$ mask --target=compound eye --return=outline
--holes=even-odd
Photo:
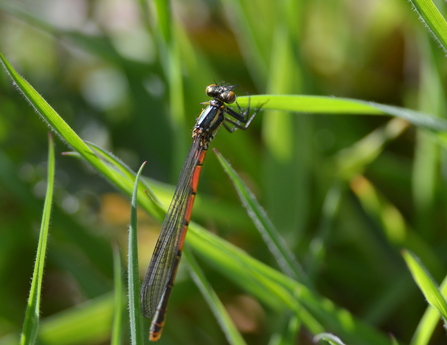
[[[207,96],[212,97],[214,98],[217,94],[217,92],[218,86],[216,84],[212,84],[208,86],[207,86],[205,91],[206,91]]]
[[[223,101],[228,104],[234,103],[236,99],[236,94],[232,91],[227,91],[221,94],[221,96]]]

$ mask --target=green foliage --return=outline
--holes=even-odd
[[[447,50],[447,22],[439,11],[435,4],[430,0],[410,0],[416,10],[420,16],[421,20],[425,22],[429,30],[431,30],[434,36],[442,44],[443,48]]]
[[[113,327],[112,325],[111,344],[114,345],[121,345],[123,342],[123,334],[122,330],[123,320],[124,299],[123,274],[122,262],[120,254],[118,247],[114,247],[114,251],[114,310]]]
[[[40,303],[46,252],[49,230],[49,224],[53,197],[55,166],[54,143],[51,135],[50,134],[49,139],[48,166],[48,173],[46,194],[40,231],[34,270],[29,299],[24,322],[23,331],[21,335],[21,344],[35,344],[39,327]]]
[[[140,176],[144,167],[145,163],[143,163],[136,175],[131,202],[131,208],[130,223],[128,243],[128,282],[129,304],[129,315],[131,335],[131,343],[134,345],[139,345],[144,343],[143,328],[143,318],[140,309],[140,285],[138,265],[138,248],[137,225],[137,201]]]
[[[446,207],[445,168],[445,58],[439,44],[446,48],[444,10],[429,1],[411,1],[418,14],[403,0],[379,0],[360,6],[354,1],[261,1],[173,2],[73,2],[41,6],[0,0],[0,56],[6,71],[0,78],[0,214],[2,221],[0,256],[0,307],[0,344],[17,344],[21,330],[43,344],[82,344],[144,342],[138,319],[138,266],[143,275],[189,145],[194,118],[199,114],[205,86],[223,80],[240,86],[237,90],[240,107],[264,108],[247,131],[229,134],[222,131],[211,145],[222,153],[208,152],[184,252],[191,274],[180,268],[169,307],[166,328],[159,343],[206,344],[281,344],[325,342],[336,344],[445,344],[445,332],[439,332],[440,315],[445,316]],[[43,279],[34,277],[29,302],[35,309],[25,312],[36,242],[41,249],[35,267],[42,278],[45,250],[35,228],[49,229],[47,200],[42,221],[43,181],[41,162],[46,161],[47,129],[33,111],[62,139],[55,152],[72,150],[57,159],[51,227]],[[119,251],[129,258],[128,293],[125,289]],[[129,295],[132,324],[123,309],[124,296]],[[145,177],[135,180],[134,172],[146,160]],[[136,232],[136,201],[150,218],[138,213],[138,239]],[[132,217],[129,243],[127,233],[130,213]],[[120,250],[112,250],[110,243],[117,243]],[[134,189],[132,207],[127,202]],[[444,280],[439,289],[433,282]]]
[[[443,317],[444,321],[447,320],[447,304],[443,296],[428,272],[426,270],[424,266],[420,263],[418,259],[415,255],[408,251],[404,251],[403,254],[405,260],[412,274],[414,279],[423,293],[427,300],[433,307],[437,309],[441,316]]]

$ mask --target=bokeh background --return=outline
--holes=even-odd
[[[298,0],[294,1],[198,0],[171,2],[170,28],[162,27],[153,1],[111,0],[0,1],[0,51],[82,138],[107,149],[135,170],[146,160],[145,176],[159,182],[162,200],[168,202],[190,143],[190,131],[201,108],[199,103],[206,101],[205,86],[218,81],[238,84],[237,94],[299,94],[348,97],[420,110],[435,116],[445,117],[445,55],[406,0]],[[404,264],[399,251],[410,244],[439,283],[444,278],[446,259],[446,221],[445,152],[424,132],[397,121],[397,133],[375,142],[378,130],[394,128],[390,117],[376,116],[294,114],[264,110],[247,131],[230,134],[222,130],[212,143],[242,176],[321,293],[386,334],[392,334],[403,343],[409,343],[427,305]],[[111,319],[110,303],[113,290],[112,245],[117,242],[125,256],[129,211],[129,196],[122,195],[80,160],[60,154],[71,149],[57,139],[57,182],[42,300],[42,320],[49,322],[81,312],[81,320],[96,320],[90,309]],[[18,334],[22,326],[35,254],[45,188],[48,127],[18,92],[4,70],[0,75],[0,338],[0,344],[9,344],[9,334]],[[203,171],[193,219],[261,261],[277,267],[211,150]],[[224,344],[227,340],[182,264],[175,285],[162,344]],[[201,261],[206,275],[249,344],[267,344],[281,328],[283,316],[271,310]],[[161,225],[142,212],[140,216],[140,267],[143,275]],[[86,340],[67,339],[67,344],[107,344],[111,331],[105,326]],[[367,151],[377,144],[377,155],[362,162],[353,153]],[[295,344],[311,344],[311,335],[304,328],[296,337]],[[440,324],[430,344],[445,344],[445,332]],[[355,173],[347,173],[339,167],[352,158]],[[444,10],[444,3],[438,0],[439,10]]]

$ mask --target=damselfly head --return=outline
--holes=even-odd
[[[208,96],[228,104],[234,103],[236,99],[236,94],[231,90],[237,85],[225,86],[213,84],[212,84],[206,87],[206,93]]]

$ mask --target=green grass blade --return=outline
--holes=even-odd
[[[87,142],[87,143],[95,152],[99,157],[112,168],[119,171],[122,176],[125,176],[126,179],[130,181],[134,181],[135,177],[135,173],[122,161],[117,157],[97,145],[93,143]],[[163,208],[162,205],[155,194],[149,186],[143,179],[139,179],[140,186],[138,186],[141,192],[141,186],[144,187],[144,191],[149,197],[149,199],[140,197],[139,203],[149,204],[146,206],[152,208],[154,213],[151,214],[157,219],[162,220],[166,213]]]
[[[143,163],[136,176],[132,197],[131,206],[131,213],[128,246],[128,282],[129,304],[130,325],[131,337],[131,341],[133,345],[137,345],[144,344],[143,325],[142,315],[140,309],[140,285],[138,265],[138,254],[137,221],[137,198],[140,175],[146,163]]]
[[[443,47],[446,52],[447,50],[447,23],[445,19],[441,14],[435,5],[432,0],[410,0],[421,19],[427,26],[434,36],[440,43]]]
[[[89,161],[94,161],[94,166],[102,171],[106,168],[103,165],[94,154],[90,148],[86,145],[72,129],[40,95],[29,83],[16,72],[12,66],[0,52],[0,58],[4,66],[11,78],[30,104],[34,107],[37,112],[51,127],[55,132],[59,135],[82,156]]]
[[[325,328],[330,329],[344,337],[350,343],[358,343],[375,345],[384,344],[390,344],[389,339],[381,333],[360,321],[356,320],[348,311],[339,309],[329,300],[318,296],[303,285],[253,258],[235,246],[191,223],[189,228],[188,241],[193,247],[195,251],[201,255],[214,267],[238,285],[261,300],[266,305],[279,312],[290,310],[297,314],[308,329],[315,334],[323,332]],[[354,326],[356,332],[351,332]]]
[[[236,172],[220,153],[215,148],[214,150],[220,163],[231,179],[242,202],[272,254],[275,258],[282,271],[291,277],[297,279],[302,282],[306,282],[307,278],[301,267],[268,217],[257,201],[255,197],[250,191]]]
[[[181,54],[179,46],[179,41],[175,27],[175,21],[171,20],[172,16],[171,2],[168,0],[155,0],[154,4],[157,20],[157,25],[153,32],[158,33],[158,47],[159,57],[162,64],[165,76],[168,81],[169,91],[169,113],[172,118],[171,122],[175,134],[173,138],[175,142],[174,145],[178,156],[174,157],[174,164],[178,165],[181,161],[186,153],[185,148],[186,133],[185,128],[186,123],[184,103],[184,94],[182,74],[182,63]]]
[[[403,108],[358,100],[354,99],[318,96],[290,95],[256,95],[250,97],[252,106],[256,107],[264,103],[262,109],[269,109],[284,110],[296,112],[331,114],[354,114],[377,115],[390,115],[402,118],[421,128],[424,128],[439,132],[447,131],[447,121],[421,112]],[[238,103],[243,107],[248,106],[248,97],[238,97]]]
[[[427,300],[427,302],[435,308],[440,313],[446,323],[447,317],[447,304],[444,298],[430,275],[422,264],[416,256],[411,252],[405,249],[402,254],[413,277],[416,282]]]
[[[409,345],[426,345],[428,344],[439,321],[440,315],[438,311],[430,305],[427,309],[422,317],[413,337]],[[443,296],[447,296],[447,276],[442,283],[440,287],[441,292]]]
[[[55,314],[41,321],[39,333],[39,342],[46,345],[79,345],[105,343],[110,337],[110,325],[112,321],[113,313],[114,299],[113,294],[107,294],[80,304],[74,307]],[[18,345],[18,336],[12,334],[7,336],[0,338],[0,345]]]
[[[118,246],[114,246],[113,256],[114,262],[114,313],[112,329],[111,345],[122,345],[122,336],[123,314],[123,309],[124,303],[123,298],[124,294],[123,279],[123,270],[120,252]]]
[[[246,343],[234,324],[228,313],[216,294],[208,282],[203,272],[192,254],[188,245],[184,246],[184,255],[187,259],[192,277],[195,283],[199,288],[203,296],[207,302],[225,334],[227,339],[230,344],[239,345],[247,344]]]
[[[55,161],[54,146],[52,136],[49,134],[48,162],[47,187],[39,238],[35,264],[32,280],[31,288],[27,307],[21,340],[21,345],[25,345],[34,344],[36,341],[39,327],[40,301],[43,276],[44,269],[50,219],[53,196],[55,167]]]
[[[323,340],[328,343],[332,345],[345,345],[345,343],[341,341],[342,340],[338,337],[332,334],[326,333],[323,333],[319,334],[313,338],[313,342],[315,343],[319,342]]]
[[[265,85],[267,81],[268,65],[266,58],[259,46],[256,42],[257,40],[249,21],[247,21],[248,13],[246,13],[248,9],[244,8],[243,2],[236,0],[231,0],[229,1],[224,1],[222,6],[225,6],[228,13],[232,13],[228,17],[229,22],[232,26],[234,31],[239,33],[236,37],[241,48],[241,51],[246,62],[246,65],[253,79],[259,85]]]
[[[426,238],[432,238],[436,223],[432,211],[437,203],[439,183],[438,171],[439,163],[442,159],[442,151],[438,142],[435,141],[430,134],[425,131],[417,131],[415,140],[414,157],[412,169],[412,183],[411,190],[413,195],[414,209],[414,216],[416,231],[422,236]],[[420,34],[424,28],[418,28],[419,48],[421,52],[420,71],[421,69],[419,92],[418,90],[417,105],[419,110],[435,114],[444,119],[447,108],[445,96],[443,65],[444,59],[443,52],[439,50],[439,44],[433,41],[429,35]],[[421,260],[429,267],[429,263],[421,256]],[[444,12],[446,6],[438,2]],[[433,268],[429,268],[433,272]]]
[[[69,126],[26,80],[21,77],[14,69],[4,56],[0,52],[0,59],[8,73],[30,104],[36,109],[38,113],[65,142],[74,149],[102,175],[126,194],[130,195],[132,190],[134,180],[127,177],[129,175],[120,173],[123,168],[119,169],[112,168],[105,164],[101,159]],[[139,198],[139,203],[145,203],[151,214],[158,219],[164,218],[160,213],[160,208],[146,197],[143,192],[145,188],[144,184],[140,184],[141,192]]]
[[[270,110],[262,113],[262,138],[266,149],[262,156],[263,162],[261,166],[263,171],[262,187],[266,208],[269,212],[269,217],[288,241],[288,245],[293,248],[298,245],[303,236],[309,215],[308,210],[311,197],[311,190],[308,182],[312,175],[311,152],[307,147],[311,139],[313,117],[298,117],[287,111]],[[300,5],[295,1],[282,1],[269,9],[272,13],[276,13],[272,18],[272,43],[268,50],[268,79],[265,87],[268,94],[281,94],[300,93],[303,89],[303,79],[302,60],[297,58],[297,40],[296,33],[289,25],[290,14],[294,12],[294,20],[299,21],[302,13],[299,9]],[[288,202],[282,202],[287,194]],[[269,2],[264,1],[265,7]]]

